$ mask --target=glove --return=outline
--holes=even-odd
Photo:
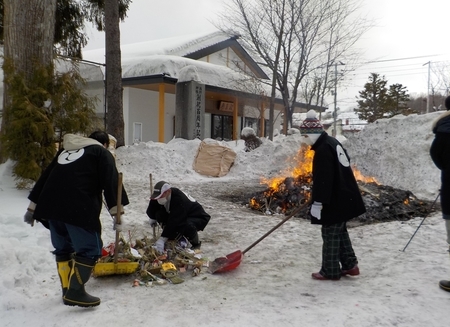
[[[116,223],[116,216],[113,216],[113,230],[120,232],[122,232],[123,226],[123,219],[121,216],[121,222],[120,224]]]
[[[117,215],[117,206],[112,207],[109,211],[109,213],[113,216]],[[125,215],[123,214],[125,213],[123,207],[121,207],[121,215]]]
[[[169,239],[165,237],[160,237],[155,243],[155,247],[158,252],[160,253],[164,253],[164,250],[165,242]]]
[[[31,225],[33,228],[34,224],[34,217],[33,219],[34,214],[34,210],[28,208],[27,211],[24,216],[24,222]]]
[[[150,226],[152,227],[156,227],[158,224],[157,220],[151,219],[150,217]]]
[[[312,216],[319,220],[321,219],[321,217],[322,203],[314,201],[315,202],[311,205],[311,209],[310,212]]]

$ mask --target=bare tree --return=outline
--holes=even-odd
[[[430,90],[432,98],[432,103],[434,107],[437,107],[437,101],[435,101],[435,95],[438,94],[443,93],[448,96],[450,89],[450,63],[447,61],[443,61],[439,62],[435,62],[431,63]]]
[[[307,74],[304,80],[307,84],[309,79],[313,78],[317,87],[312,89],[313,97],[308,92],[304,92],[310,96],[304,96],[308,104],[313,104],[321,106],[325,106],[325,98],[336,85],[334,84],[344,77],[345,73],[354,70],[357,61],[360,55],[358,50],[352,49],[361,36],[373,26],[372,22],[364,17],[357,14],[361,9],[361,2],[358,0],[339,0],[331,2],[331,7],[330,14],[323,27],[327,31],[324,46],[325,51],[315,59],[316,63],[311,65],[311,73]],[[345,62],[346,69],[337,76],[329,69],[339,62]],[[305,85],[301,82],[301,88],[304,89]],[[309,99],[313,100],[311,103]]]
[[[350,52],[351,47],[371,26],[370,22],[355,14],[360,6],[360,0],[231,0],[225,13],[222,17],[219,28],[223,30],[233,30],[238,33],[248,49],[261,58],[261,65],[266,68],[272,76],[272,98],[276,97],[274,87],[278,91],[283,100],[285,108],[285,133],[292,120],[292,115],[299,97],[299,88],[314,85],[305,97],[309,102],[316,98],[321,104],[330,84],[328,78],[330,65]],[[315,82],[305,81],[310,75]],[[273,104],[270,108],[272,119],[273,115]]]

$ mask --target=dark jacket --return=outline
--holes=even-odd
[[[208,223],[211,217],[204,210],[200,203],[177,188],[172,187],[168,213],[164,205],[160,205],[156,200],[150,200],[148,207],[146,212],[149,218],[156,220],[163,226],[163,230],[161,236],[171,239],[175,238],[177,234],[183,231],[187,222],[194,225],[199,232],[204,229]]]
[[[438,118],[433,127],[433,132],[436,134],[430,148],[430,155],[434,163],[441,171],[441,185],[440,198],[442,211],[444,215],[450,215],[450,112],[446,112]]]
[[[350,159],[340,142],[334,138],[323,132],[319,138],[311,148],[315,152],[313,162],[312,175],[313,173],[312,201],[322,202],[321,220],[312,217],[311,223],[315,224],[329,225],[347,221],[362,214],[366,211],[364,203],[357,183],[350,165]]]
[[[117,206],[118,174],[114,158],[111,153],[95,140],[84,138],[75,135],[64,140],[64,150],[59,151],[57,155],[36,183],[28,197],[29,200],[37,204],[34,214],[34,218],[41,221],[56,220],[101,233],[101,225],[99,217],[102,206],[102,193],[109,208]],[[124,188],[122,188],[122,205],[127,205],[129,201]]]

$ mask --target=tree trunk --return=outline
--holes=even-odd
[[[125,145],[124,138],[123,100],[122,79],[121,59],[120,40],[119,15],[119,4],[118,0],[106,0],[105,5],[105,37],[106,59],[106,86],[107,108],[107,132],[112,135],[117,139],[117,147]]]
[[[26,79],[32,75],[34,64],[38,64],[47,66],[51,64],[53,59],[53,47],[55,20],[56,4],[56,0],[4,0],[4,62],[10,61],[13,65],[15,70],[13,74],[23,73]],[[8,126],[9,115],[8,108],[11,100],[8,94],[8,85],[4,84],[3,110],[2,125],[2,134]],[[2,162],[8,158],[1,157]],[[0,154],[1,152],[1,143],[0,145]]]

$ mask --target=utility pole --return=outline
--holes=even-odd
[[[428,77],[427,94],[427,102],[426,113],[429,113],[430,111],[430,69],[431,61],[428,62],[424,64],[423,65],[423,66],[428,65]]]
[[[337,119],[337,83],[338,79],[337,68],[338,64],[341,65],[345,65],[345,63],[343,63],[340,61],[334,63],[335,69],[334,89],[334,116],[332,137],[336,137],[337,133],[337,123],[336,125]]]
[[[337,62],[335,62],[335,71],[334,90],[334,110],[333,119],[334,117],[333,125],[333,129],[332,136],[335,137],[336,137],[337,133],[336,127],[337,113]]]

